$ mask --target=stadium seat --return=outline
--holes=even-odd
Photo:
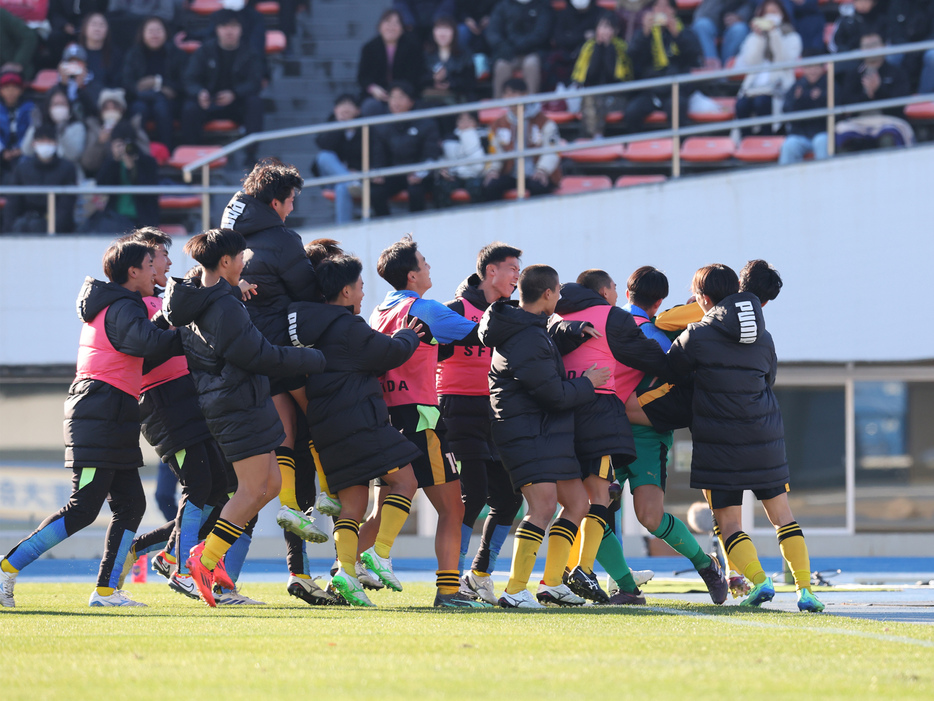
[[[268,0],[266,1],[256,2],[255,8],[259,13],[265,16],[273,16],[278,15],[280,8],[279,2]]]
[[[44,93],[59,83],[59,75],[57,70],[53,69],[43,69],[38,71],[31,84],[31,89],[37,92]]]
[[[156,161],[157,165],[162,166],[167,164],[171,155],[166,145],[152,140],[150,143],[150,154]]]
[[[200,158],[211,154],[221,150],[220,146],[203,146],[194,145],[190,146],[179,146],[174,150],[168,164],[175,168],[181,169],[186,165]],[[227,160],[226,156],[222,156],[216,160],[211,162],[210,167],[213,168],[220,167],[226,164]]]
[[[656,110],[649,114],[645,121],[645,124],[651,124],[655,125],[666,124],[668,123],[668,117],[665,111],[660,110]]]
[[[285,50],[287,43],[286,35],[281,30],[267,30],[265,36],[265,53],[268,55],[281,53]]]
[[[178,47],[184,52],[188,54],[192,54],[199,49],[201,45],[200,41],[191,39],[187,39],[178,43]]]
[[[471,197],[469,193],[466,189],[461,188],[454,190],[451,194],[451,198],[452,202],[459,203],[469,203],[472,201]]]
[[[724,69],[731,69],[735,68],[736,61],[736,57],[732,57],[725,63]],[[735,82],[742,82],[745,78],[745,74],[730,76],[729,80]]]
[[[676,0],[677,9],[682,10],[694,10],[701,4],[702,0]]]
[[[227,119],[218,119],[216,120],[211,120],[205,123],[203,129],[206,132],[214,133],[233,132],[238,131],[238,125],[235,121]]]
[[[728,137],[691,137],[686,139],[681,148],[681,158],[687,162],[715,162],[727,160],[733,156],[735,150],[732,139]]]
[[[579,119],[579,114],[567,111],[543,111],[544,115],[559,125],[570,123]]]
[[[160,224],[159,229],[170,236],[188,236],[188,231],[184,226],[179,224]]]
[[[605,163],[615,161],[624,157],[625,149],[621,144],[601,146],[599,141],[592,141],[584,139],[578,139],[573,143],[582,145],[587,144],[592,145],[588,148],[578,149],[563,153],[563,157],[575,162],[582,163]]]
[[[518,190],[514,189],[507,191],[504,195],[503,199],[508,200],[515,200],[519,199]],[[527,190],[525,197],[527,198],[530,196]]]
[[[654,139],[629,143],[625,149],[625,159],[636,162],[661,162],[671,160],[673,148],[672,141],[669,137],[668,139]]]
[[[618,5],[616,0],[597,0],[595,4],[605,10],[609,10],[614,12],[618,10]]]
[[[223,8],[221,0],[193,0],[189,5],[189,10],[198,15],[205,16],[209,15]]]
[[[200,195],[183,195],[179,196],[173,195],[160,195],[158,201],[160,209],[171,210],[181,210],[192,209],[200,207],[202,202]]]
[[[624,112],[620,111],[614,111],[608,113],[606,117],[606,123],[618,123],[622,121],[624,117]]]
[[[336,199],[336,192],[332,189],[322,189],[322,195],[327,201],[334,202]]]
[[[559,195],[576,194],[593,191],[612,189],[613,185],[612,181],[608,176],[602,175],[597,176],[566,176],[561,179],[559,187],[554,193]]]
[[[490,108],[486,109],[480,109],[478,117],[480,123],[486,125],[492,124],[494,122],[506,113],[506,108]]]
[[[772,137],[750,136],[744,138],[734,155],[738,160],[746,162],[755,163],[775,162],[778,161],[784,139],[784,137]]]
[[[904,113],[907,119],[911,121],[929,121],[934,120],[934,101],[931,102],[917,103],[904,107]]]
[[[625,187],[664,182],[667,178],[663,175],[629,175],[625,176],[620,176],[615,183],[615,187]]]
[[[735,110],[736,98],[726,97],[716,97],[711,99],[718,104],[721,110],[720,112],[711,112],[697,113],[689,112],[688,116],[692,121],[700,123],[710,123],[728,121],[735,119]]]

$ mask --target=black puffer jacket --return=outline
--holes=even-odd
[[[777,364],[773,341],[766,329],[759,300],[750,293],[739,293],[726,298],[708,312],[699,323],[689,325],[670,348],[668,358],[673,370],[685,376],[693,376],[693,450],[691,484],[693,488],[729,490],[765,489],[782,486],[788,482],[789,473],[785,452],[783,423],[779,406],[772,390]]]
[[[332,490],[337,491],[353,485],[364,484],[394,468],[406,465],[422,453],[391,425],[378,376],[406,362],[417,349],[419,341],[415,331],[402,328],[390,337],[371,329],[361,317],[353,314],[347,307],[299,302],[289,306],[290,331],[293,344],[300,346],[314,346],[323,353],[327,364],[326,372],[309,376],[306,388],[308,400],[307,417],[311,436]]]
[[[493,418],[492,435],[515,489],[532,482],[564,480],[579,477],[581,470],[574,451],[574,407],[593,401],[595,395],[592,383],[586,378],[567,379],[560,353],[547,332],[547,317],[534,314],[504,302],[496,302],[486,310],[480,323],[480,339],[486,345],[494,348],[490,377],[491,401]]]
[[[198,391],[200,407],[212,434],[222,449],[228,461],[233,462],[271,451],[280,446],[286,436],[270,396],[268,375],[291,376],[321,372],[324,368],[324,356],[316,350],[271,345],[254,326],[240,298],[240,291],[223,280],[208,289],[190,281],[172,278],[169,283],[162,308],[170,323],[182,329],[182,340],[191,373]]]
[[[190,373],[154,387],[142,394],[139,401],[142,435],[155,450],[162,460],[166,462],[176,453],[185,448],[210,439],[211,435],[199,405],[197,390]]]
[[[238,191],[226,206],[222,219],[222,227],[236,230],[246,238],[248,247],[244,254],[243,279],[258,286],[258,294],[248,301],[247,310],[254,325],[271,344],[288,345],[287,306],[294,301],[318,301],[317,285],[313,266],[307,258],[299,235],[286,227],[274,209],[251,196]]]
[[[492,12],[486,34],[489,45],[493,48],[493,58],[508,60],[521,56],[547,50],[554,25],[554,11],[549,0],[534,0],[524,3],[513,0],[501,0]]]
[[[608,456],[619,458],[613,464],[632,462],[636,455],[631,428],[622,401],[614,394],[597,393],[596,401],[575,408],[575,449],[580,460]],[[614,368],[614,361],[643,371],[652,376],[669,377],[666,355],[657,342],[646,337],[637,326],[630,313],[614,305],[607,317],[605,335],[611,356],[606,359],[606,367]],[[570,315],[595,306],[609,306],[608,301],[588,288],[576,283],[566,283],[562,288],[556,311],[560,315]]]
[[[139,442],[140,416],[137,398],[99,379],[76,379],[71,386],[65,403],[64,422],[65,466],[70,468],[93,467],[112,469],[134,469],[143,465]],[[114,283],[106,283],[87,277],[81,289],[77,302],[78,317],[85,323],[91,322],[106,309],[105,332],[109,341],[118,352],[137,357],[147,357],[159,362],[182,352],[177,330],[162,331],[150,322],[143,297]]]

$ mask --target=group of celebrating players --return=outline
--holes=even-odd
[[[42,554],[96,519],[106,499],[113,511],[91,606],[144,606],[121,588],[133,562],[146,553],[173,590],[211,605],[261,605],[236,588],[258,512],[278,496],[277,521],[286,533],[288,593],[312,605],[373,606],[365,589],[403,589],[389,557],[419,488],[437,510],[435,608],[644,605],[641,587],[652,573],[630,571],[614,526],[620,486],[628,480],[638,521],[691,562],[717,605],[733,594],[758,607],[776,594],[740,521],[743,492],[750,489],[765,507],[796,583],[799,610],[824,610],[811,591],[807,545],[787,503],[788,475],[781,414],[772,389],[777,361],[761,308],[778,294],[782,279],[765,261],[750,261],[739,275],[720,263],[697,270],[692,283],[693,301],[659,313],[669,287],[664,273],[647,265],[629,276],[622,307],[613,277],[593,268],[564,286],[549,265],[520,266],[521,250],[496,241],[479,251],[476,268],[446,305],[423,296],[431,288],[430,265],[409,236],[383,250],[377,272],[393,289],[365,322],[359,315],[364,294],[361,262],[327,238],[307,245],[284,225],[303,183],[297,169],[269,158],[256,166],[226,208],[221,227],[192,237],[184,250],[199,264],[183,278],[168,277],[170,238],[155,228],[140,229],[112,243],[103,258],[106,283],[87,277],[76,304],[82,326],[76,376],[65,404],[66,466],[74,471],[71,499],[0,560],[0,604],[13,608],[16,574]],[[730,569],[705,552],[685,524],[664,509],[666,470],[674,428],[691,427],[693,442],[691,486],[704,491]],[[179,476],[183,492],[176,519],[149,533],[137,534],[146,505],[140,478],[139,431]],[[328,540],[311,515],[314,509],[332,517],[336,561],[325,589],[310,574],[305,543]],[[495,594],[491,573],[524,500],[528,509],[516,529],[510,576],[501,597]],[[467,557],[474,523],[489,505],[479,549],[468,568]],[[528,587],[539,549],[548,537],[544,574],[534,596]],[[606,592],[593,572],[597,561],[609,574]]]

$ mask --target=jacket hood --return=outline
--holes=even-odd
[[[586,287],[577,283],[565,283],[561,288],[561,295],[556,307],[557,314],[568,314],[580,311],[590,307],[610,304],[607,300],[597,293]]]
[[[79,319],[83,322],[91,322],[99,313],[119,299],[124,298],[136,300],[145,305],[140,294],[129,290],[113,282],[103,282],[90,277],[86,277],[78,296],[76,305]]]
[[[746,344],[753,344],[765,331],[764,318],[759,300],[753,293],[741,292],[723,299],[709,311],[702,322],[714,328],[735,342]]]
[[[213,286],[205,288],[192,280],[172,277],[168,282],[163,303],[163,312],[170,324],[177,327],[186,326],[197,318],[214,303],[225,295],[232,294],[240,298],[239,291],[223,279]]]
[[[259,231],[284,226],[284,222],[271,206],[262,203],[254,197],[238,191],[224,208],[221,227],[233,229],[247,237]]]
[[[485,313],[479,325],[479,338],[486,347],[496,347],[504,343],[517,333],[533,326],[547,327],[548,317],[544,315],[531,313],[513,305],[506,301],[497,301],[492,304]]]
[[[482,281],[478,275],[474,273],[464,280],[458,287],[455,293],[456,297],[467,301],[478,309],[485,310],[489,305],[486,299],[485,293],[478,288]]]
[[[288,306],[289,336],[292,345],[300,347],[312,347],[319,341],[329,327],[338,319],[344,316],[352,314],[351,308],[330,304],[307,302],[295,302]]]

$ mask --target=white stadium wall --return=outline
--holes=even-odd
[[[472,271],[479,247],[498,238],[524,250],[524,264],[547,263],[556,267],[566,282],[588,267],[604,268],[623,286],[631,270],[649,263],[667,272],[671,285],[670,305],[684,301],[693,272],[704,263],[723,262],[738,270],[750,258],[765,258],[781,272],[785,285],[780,298],[766,310],[781,361],[907,361],[934,357],[934,325],[929,323],[934,237],[934,150],[929,147],[780,168],[765,168],[687,178],[658,185],[484,207],[463,207],[452,211],[389,219],[341,228],[302,231],[304,241],[330,235],[364,260],[366,289],[364,313],[368,315],[389,288],[374,272],[379,251],[406,232],[412,232],[432,268],[433,298],[447,301],[460,281]],[[102,276],[100,259],[108,240],[94,237],[6,237],[0,237],[0,365],[73,364],[80,327],[74,301],[85,275]],[[172,253],[174,274],[181,275],[190,265],[177,241]],[[330,206],[305,194],[299,206]]]

